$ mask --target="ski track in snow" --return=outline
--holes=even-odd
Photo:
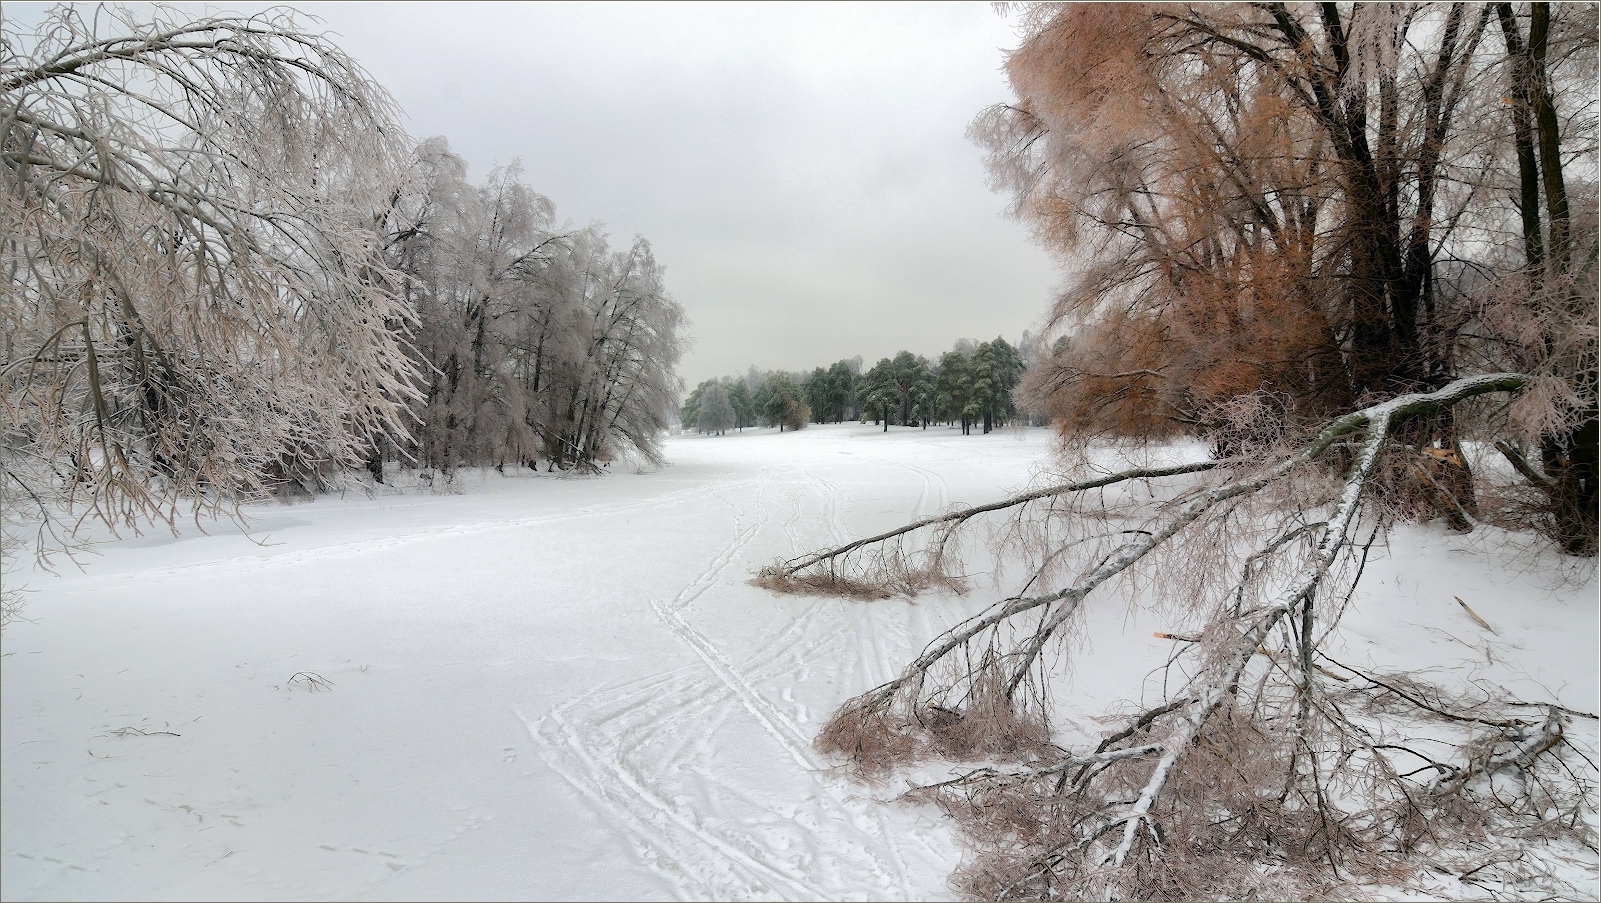
[[[863,621],[871,621],[871,612],[880,610],[866,605],[846,603],[853,629],[849,631],[860,640],[865,637],[869,648],[863,650],[864,688],[880,685],[892,677],[895,669],[878,637],[877,625],[869,624],[862,630]],[[829,546],[839,546],[851,540],[842,522],[839,505],[842,492],[838,485],[818,475],[813,470],[806,470],[807,476],[821,487],[823,494],[823,517]],[[910,899],[915,893],[909,879],[910,868],[897,840],[897,831],[888,824],[881,807],[871,809],[878,835],[884,839],[904,880],[902,884]],[[898,636],[906,640],[905,625],[894,625]],[[923,845],[925,852],[933,852],[924,840]]]
[[[949,494],[947,481],[936,472],[919,466],[896,462],[891,462],[897,467],[910,471],[918,475],[922,482],[920,492],[911,514],[911,519],[930,516],[941,512],[949,503]]]
[[[887,462],[900,469],[912,472],[920,478],[921,484],[919,494],[907,517],[909,522],[943,513],[950,505],[949,487],[945,478],[935,471],[918,466],[896,461]],[[937,631],[931,631],[924,606],[913,605],[910,611],[908,623],[900,626],[900,635],[909,639],[914,634],[926,639],[934,636]],[[876,670],[867,674],[870,685],[875,686],[893,678],[903,664],[903,660],[892,660],[881,652],[876,655]],[[873,630],[858,631],[858,635],[877,636]],[[840,544],[849,540],[841,539]]]
[[[861,655],[867,685],[885,680],[893,667],[879,641],[869,605],[814,600],[740,662],[693,625],[689,610],[708,590],[746,576],[729,570],[771,519],[759,484],[754,509],[765,513],[757,523],[746,527],[737,510],[732,537],[697,577],[669,600],[651,599],[651,608],[671,633],[693,651],[702,665],[602,689],[558,705],[538,723],[516,713],[539,744],[546,762],[597,808],[625,828],[637,852],[687,898],[834,899],[857,897],[912,899],[922,894],[881,804],[863,797],[812,750],[808,731],[764,692],[761,687],[804,679],[812,656],[825,656],[834,630],[819,629],[820,614],[844,604],[845,628],[873,646]],[[741,710],[758,723],[809,779],[811,791],[793,798],[794,806],[774,806],[765,795],[744,791],[709,767],[709,735]],[[799,470],[821,494],[823,525],[829,542],[845,542],[838,486],[807,469]],[[811,547],[795,530],[806,501],[800,491],[786,491],[791,510],[780,526],[794,549]],[[815,829],[826,824],[837,840],[824,850],[815,846]],[[937,479],[924,470],[920,508],[926,505]],[[925,855],[940,855],[927,840],[917,838]],[[893,632],[906,640],[904,624]]]

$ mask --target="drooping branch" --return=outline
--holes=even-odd
[[[1400,410],[1429,410],[1429,405],[1447,403],[1444,399],[1426,401],[1406,397],[1366,410],[1367,436],[1348,476],[1337,506],[1317,550],[1287,589],[1265,610],[1248,619],[1242,636],[1226,651],[1228,666],[1221,676],[1205,682],[1191,699],[1178,729],[1135,803],[1120,819],[1124,826],[1122,842],[1101,860],[1120,868],[1133,848],[1141,822],[1150,822],[1150,809],[1163,788],[1171,769],[1221,703],[1236,692],[1246,665],[1278,622],[1297,608],[1309,609],[1319,586],[1349,542],[1350,527],[1355,520],[1364,489]]]
[[[1298,448],[1242,473],[1237,467],[1167,504],[1107,554],[1094,550],[1083,571],[1057,590],[1004,598],[936,638],[895,678],[843,704],[816,741],[868,777],[925,758],[989,760],[986,767],[914,791],[958,818],[986,852],[963,872],[962,886],[981,896],[1157,895],[1152,883],[1175,842],[1214,849],[1222,837],[1200,838],[1266,804],[1281,813],[1260,832],[1307,838],[1305,855],[1331,864],[1370,830],[1381,833],[1421,807],[1440,807],[1497,767],[1548,768],[1535,760],[1558,751],[1560,726],[1529,732],[1516,721],[1475,714],[1454,719],[1449,702],[1404,710],[1451,723],[1503,724],[1518,735],[1460,765],[1435,755],[1427,787],[1391,766],[1381,751],[1400,748],[1342,710],[1353,699],[1377,702],[1391,691],[1375,680],[1353,681],[1317,665],[1318,645],[1336,625],[1372,542],[1363,523],[1387,454],[1401,450],[1403,424],[1487,394],[1519,391],[1529,380],[1521,374],[1497,373],[1459,379],[1436,391],[1404,395],[1339,417]],[[1161,574],[1197,542],[1217,555],[1238,505],[1272,487],[1269,506],[1298,491],[1297,515],[1264,532],[1227,570],[1203,582],[1188,610],[1206,622],[1181,654],[1195,656],[1187,682],[1165,701],[1131,716],[1088,754],[1065,750],[1051,743],[1044,653],[1094,595],[1141,563]],[[789,562],[826,568],[834,556],[897,540],[911,530],[953,523],[1095,482],[1087,479],[936,517]],[[1344,474],[1330,489],[1311,465],[1341,449]],[[1089,511],[1051,507],[1038,516],[1080,522]],[[1359,785],[1373,798],[1365,810],[1350,796]],[[1239,769],[1239,778],[1218,782],[1217,768]],[[1277,787],[1278,801],[1263,802],[1264,785]],[[990,839],[1019,836],[991,850]]]
[[[946,526],[948,530],[955,530],[979,515],[1021,506],[1032,502],[1106,487],[1131,480],[1160,478],[1207,471],[1220,465],[1219,461],[1204,461],[1162,468],[1134,468],[1087,480],[1063,483],[1016,495],[1000,501],[966,508],[918,520],[886,532],[853,541],[837,547],[807,554],[764,569],[759,579],[772,582],[784,581],[826,562],[831,562],[859,549],[883,543],[928,527]]]
[[[335,467],[355,466],[376,436],[405,437],[415,372],[405,334],[415,322],[398,274],[382,260],[369,206],[391,189],[405,141],[392,100],[353,60],[282,12],[178,21],[172,10],[155,9],[147,20],[128,10],[106,9],[89,18],[66,5],[50,12],[31,41],[14,39],[14,23],[6,22],[7,57],[0,64],[0,211],[6,359],[0,365],[6,470],[30,468],[26,481],[51,492],[5,502],[87,512],[116,529],[173,521],[181,499],[195,499],[195,513],[232,515],[239,500],[290,487],[322,486]]]

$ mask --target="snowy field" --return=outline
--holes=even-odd
[[[5,899],[671,899],[940,899],[961,850],[934,808],[880,803],[895,790],[850,784],[810,749],[810,740],[837,703],[891,676],[921,645],[988,595],[865,602],[773,596],[746,583],[760,565],[1023,486],[1049,459],[1045,430],[964,437],[952,429],[890,431],[851,424],[670,440],[663,470],[580,479],[533,473],[464,475],[452,493],[387,491],[252,508],[249,537],[224,524],[106,544],[78,570],[21,576],[32,588],[25,616],[3,636],[3,854],[0,893]],[[1461,538],[1438,526],[1402,528],[1371,566],[1335,649],[1361,664],[1455,669],[1453,679],[1498,682],[1523,698],[1597,711],[1597,600],[1593,563],[1558,569],[1486,530]],[[1150,635],[1168,623],[1116,605],[1088,613],[1093,667],[1077,667],[1064,709],[1089,734],[1089,718],[1133,694],[1157,695],[1169,644]],[[1594,758],[1596,724],[1579,720],[1571,739]],[[1458,595],[1498,631],[1487,633],[1454,602]]]

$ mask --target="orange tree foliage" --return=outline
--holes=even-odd
[[[1263,418],[1311,424],[1365,398],[1435,387],[1461,373],[1462,332],[1487,294],[1519,266],[1503,252],[1520,239],[1513,106],[1504,101],[1513,67],[1496,25],[1498,8],[1463,4],[1301,5],[1267,4],[1074,4],[1029,6],[1022,15],[1023,39],[1005,67],[1018,99],[981,114],[972,133],[989,150],[994,185],[1013,194],[1018,212],[1073,276],[1053,308],[1053,327],[1071,336],[1027,380],[1032,403],[1055,414],[1062,429],[1160,435],[1183,431],[1216,435]],[[1595,8],[1560,8],[1548,26],[1551,68],[1579,71],[1566,82],[1583,84],[1585,47],[1593,57]],[[1593,147],[1594,83],[1586,90],[1555,94],[1555,105],[1592,114],[1570,118],[1564,148]]]

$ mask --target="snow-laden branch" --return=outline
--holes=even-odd
[[[1322,455],[1340,439],[1366,430],[1372,434],[1363,448],[1376,451],[1391,425],[1404,419],[1449,407],[1477,395],[1515,390],[1525,383],[1523,375],[1503,373],[1464,378],[1431,393],[1408,394],[1337,418],[1306,444],[1275,464],[1200,493],[1172,514],[1116,551],[1078,582],[1049,594],[1009,599],[952,629],[929,645],[897,678],[869,693],[886,698],[982,633],[1021,614],[1046,606],[1054,606],[1016,655],[1020,658],[1005,679],[1009,696],[1050,639],[1094,590],[1139,562],[1222,502],[1262,489]],[[1165,469],[1137,469],[1077,483],[1070,483],[926,521],[809,557],[789,572],[795,573],[809,561],[814,565],[839,553],[889,539],[928,523],[959,520],[978,510],[997,510],[1050,495],[1060,495],[1143,477],[1195,472],[1205,469],[1195,464]],[[1348,484],[1337,509],[1350,517],[1368,477],[1365,469]],[[1344,542],[1343,525],[1335,529],[1332,524],[1322,543],[1338,534],[1337,552]]]
[[[1093,879],[1116,895],[1151,893],[1135,874],[1163,856],[1175,836],[1196,837],[1250,815],[1256,806],[1285,807],[1274,818],[1308,820],[1306,830],[1331,845],[1335,822],[1352,825],[1321,782],[1361,780],[1396,802],[1377,802],[1362,817],[1379,826],[1415,807],[1416,782],[1408,786],[1376,756],[1359,768],[1319,746],[1319,730],[1352,731],[1346,715],[1331,715],[1315,646],[1337,621],[1371,544],[1363,513],[1397,449],[1399,430],[1414,418],[1435,416],[1473,397],[1522,390],[1528,377],[1513,372],[1461,378],[1434,391],[1406,394],[1335,418],[1302,445],[1252,469],[1213,470],[1212,484],[1193,488],[1132,531],[1073,530],[1083,519],[1105,517],[1091,509],[1051,508],[1039,515],[1068,529],[1038,531],[1057,546],[1115,535],[1126,537],[1109,551],[1087,545],[1085,569],[1055,591],[1005,598],[934,639],[897,677],[843,704],[816,741],[822,751],[843,754],[866,775],[929,757],[1015,763],[978,769],[953,780],[917,789],[985,837],[1022,831],[1033,854],[1019,862],[1014,848],[993,853],[1001,871],[968,874],[984,894],[1055,893]],[[1226,574],[1208,575],[1188,607],[1209,624],[1181,654],[1199,657],[1186,670],[1195,677],[1170,701],[1135,716],[1087,755],[1065,752],[1050,742],[1043,651],[1105,586],[1142,562],[1183,568],[1179,542],[1215,548],[1216,536],[1227,536],[1243,501],[1281,485],[1266,505],[1293,498],[1291,516],[1259,537]],[[979,513],[1153,475],[1144,469],[1058,486],[933,518],[793,561],[787,567],[824,565],[837,555],[893,541],[914,528],[954,524]],[[1495,748],[1441,779],[1461,785],[1474,775],[1510,765],[1529,769],[1559,744],[1561,726],[1503,737]],[[1330,489],[1326,469],[1307,470],[1338,447],[1349,464]],[[1192,771],[1266,769],[1229,778],[1227,790],[1213,790],[1219,776]],[[1220,794],[1197,813],[1191,796]],[[1273,668],[1252,666],[1261,653],[1276,660]],[[1362,694],[1360,686],[1341,683],[1338,692]],[[1027,676],[1032,694],[1017,694]],[[1060,547],[1035,551],[1049,558]],[[1372,749],[1370,738],[1351,748]],[[1276,821],[1261,830],[1286,830]]]
[[[1088,480],[1062,483],[1016,495],[1000,501],[966,508],[917,520],[895,529],[785,561],[781,567],[769,569],[774,578],[791,577],[822,562],[838,558],[858,549],[887,541],[924,528],[948,524],[955,528],[978,515],[1011,508],[1048,498],[1082,492],[1136,479],[1153,479],[1205,471],[1217,467],[1221,462],[1206,461],[1161,468],[1135,468]]]

